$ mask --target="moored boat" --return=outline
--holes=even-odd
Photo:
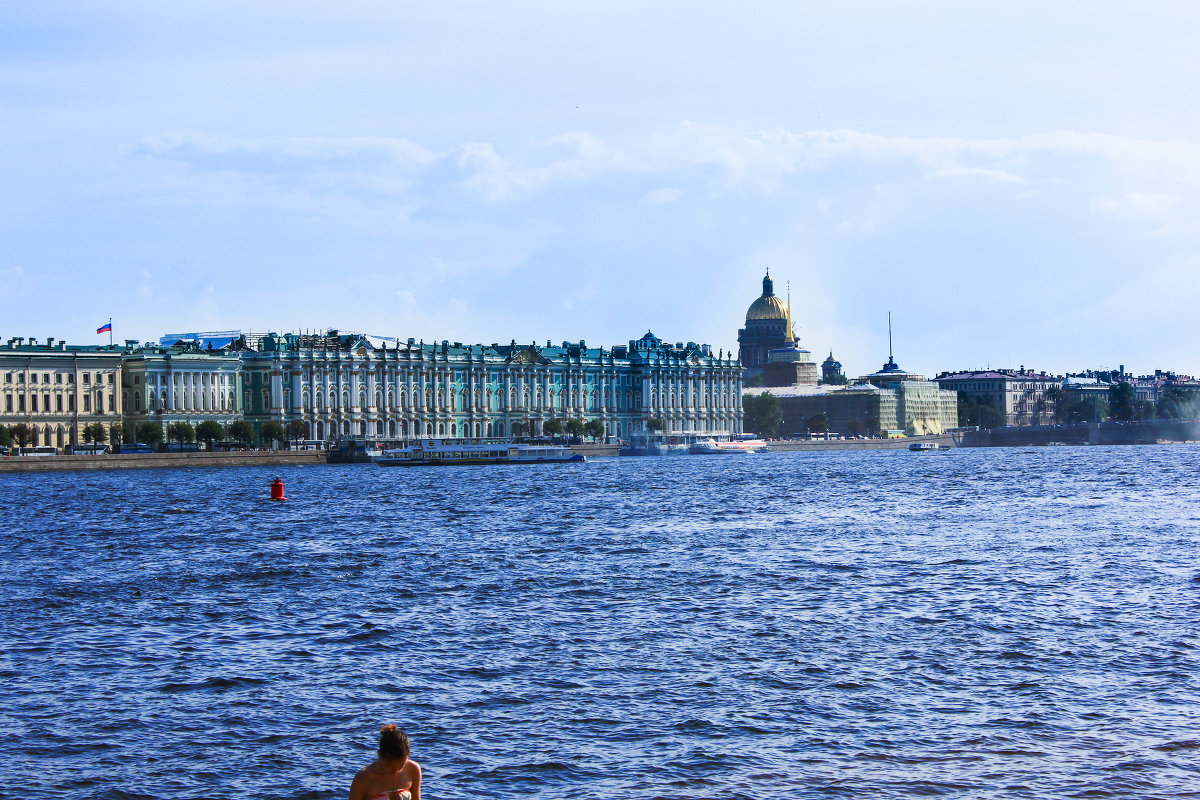
[[[767,451],[767,444],[764,440],[749,439],[721,442],[709,438],[694,442],[689,448],[689,454],[743,454],[763,452]]]
[[[587,460],[585,456],[571,452],[567,447],[552,445],[521,444],[508,442],[472,443],[450,442],[437,439],[419,440],[410,446],[386,450],[375,462],[381,466],[442,466],[498,464],[570,463],[583,462]]]

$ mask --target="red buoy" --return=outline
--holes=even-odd
[[[276,477],[270,485],[270,499],[274,501],[283,501],[287,499],[284,495],[285,485],[280,478]]]

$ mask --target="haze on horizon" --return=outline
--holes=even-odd
[[[716,3],[374,3],[250,2],[7,4],[0,32],[1,163],[0,282],[7,297],[0,336],[62,337],[75,344],[108,342],[92,332],[111,316],[116,339],[154,340],[168,332],[238,328],[257,331],[338,328],[429,340],[623,343],[644,333],[736,351],[736,332],[768,266],[781,296],[789,290],[800,339],[819,361],[831,348],[851,376],[873,371],[887,358],[887,312],[893,312],[897,362],[910,371],[1026,366],[1057,372],[1103,367],[1200,373],[1193,320],[1200,287],[1200,69],[1193,51],[1200,6],[1168,2],[1137,10],[1121,3],[763,3],[735,11]]]

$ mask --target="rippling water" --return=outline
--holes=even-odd
[[[1200,586],[1197,446],[1181,446],[795,454],[598,460],[584,465],[385,470],[370,466],[284,468],[290,502],[266,502],[271,472],[253,468],[0,476],[0,795],[11,798],[344,798],[354,772],[372,757],[378,725],[395,720],[412,735],[427,798],[1200,797]]]

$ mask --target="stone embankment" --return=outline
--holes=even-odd
[[[937,443],[943,447],[952,448],[960,445],[954,435],[948,434],[917,436],[893,439],[873,439],[821,440],[785,440],[769,442],[767,449],[771,452],[800,452],[838,450],[882,450],[907,449],[913,442],[922,442]]]
[[[612,444],[576,444],[568,446],[569,451],[583,455],[589,459],[595,458],[614,457],[619,456],[619,449],[618,445]]]
[[[1055,445],[1084,445],[1151,444],[1159,442],[1177,442],[1200,441],[1200,420],[1149,420],[1141,422],[1128,422],[1083,423],[1070,425],[1012,427],[966,432],[960,447],[1009,447]]]
[[[326,459],[324,451],[247,451],[239,452],[143,453],[111,455],[11,456],[0,458],[0,472],[40,472],[66,470],[92,470],[250,466],[256,467],[325,464]]]

